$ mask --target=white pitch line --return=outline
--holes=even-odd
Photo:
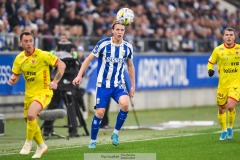
[[[187,137],[201,135],[214,134],[221,133],[221,131],[215,131],[217,132],[203,133],[199,133],[195,134],[191,133],[180,135],[175,135],[163,137],[154,138],[150,138],[138,140],[131,140],[125,141],[121,141],[121,143],[137,142],[147,141],[154,140],[165,139],[174,138]],[[64,149],[79,148],[84,146],[77,145],[75,146],[71,146],[67,147],[69,146],[59,148],[49,149],[49,151],[60,150]],[[11,155],[18,154],[20,153],[9,153],[5,154],[1,154],[0,157],[2,156],[6,156]],[[110,144],[107,142],[103,143],[97,145],[99,146],[100,145]],[[240,129],[234,129],[234,131],[240,131]],[[30,151],[33,152],[35,151]]]

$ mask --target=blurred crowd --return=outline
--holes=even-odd
[[[199,51],[200,52],[207,52],[211,50],[222,42],[222,32],[225,27],[229,26],[237,29],[240,19],[240,15],[239,10],[230,13],[227,9],[221,11],[219,8],[219,2],[212,0],[125,0],[77,0],[73,1],[69,0],[0,0],[0,35],[0,51],[6,50],[11,51],[19,50],[18,41],[18,37],[22,31],[31,31],[36,37],[35,42],[39,48],[46,50],[51,50],[55,48],[58,36],[65,35],[71,38],[76,47],[82,45],[86,51],[91,51],[96,42],[102,38],[107,36],[111,36],[111,25],[116,16],[117,11],[121,8],[127,7],[133,10],[135,14],[135,18],[133,23],[126,27],[125,39],[134,45],[135,51],[154,51],[159,52],[163,51],[174,52],[180,51],[189,52]]]

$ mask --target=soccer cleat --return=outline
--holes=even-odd
[[[221,135],[219,140],[223,141],[221,140],[226,140],[227,136],[227,132],[225,131],[224,130],[221,134]]]
[[[48,149],[47,145],[45,144],[43,148],[41,148],[37,146],[37,149],[35,153],[32,157],[33,158],[41,158],[42,154],[46,152]]]
[[[230,141],[233,137],[233,132],[232,128],[227,128],[227,137]]]
[[[119,137],[118,134],[114,133],[113,132],[111,137],[112,141],[112,144],[116,146],[118,146],[119,145],[118,138]]]
[[[96,149],[96,144],[98,143],[94,142],[90,142],[88,148],[94,149],[95,147]]]
[[[32,147],[31,143],[25,143],[20,152],[21,155],[28,155],[30,152]]]

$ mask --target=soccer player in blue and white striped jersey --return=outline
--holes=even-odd
[[[91,140],[88,148],[96,148],[96,141],[102,118],[103,118],[107,104],[110,100],[112,98],[119,104],[120,108],[117,118],[115,128],[112,134],[112,144],[116,146],[119,144],[118,139],[118,134],[126,119],[128,114],[129,101],[129,97],[133,97],[135,90],[135,71],[133,63],[133,48],[131,44],[123,40],[123,38],[125,31],[125,26],[121,24],[117,21],[114,21],[112,25],[112,32],[113,36],[105,38],[99,41],[94,48],[92,52],[85,60],[82,65],[77,77],[71,82],[75,85],[79,84],[82,80],[82,76],[84,72],[90,63],[95,57],[98,58],[98,62],[96,88],[96,112],[93,118],[91,128]],[[127,64],[128,73],[130,78],[132,88],[128,91],[127,91],[125,83],[124,74],[124,65]]]

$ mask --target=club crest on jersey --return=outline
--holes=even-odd
[[[36,60],[31,60],[32,64],[35,64],[36,62]]]
[[[100,102],[100,98],[97,98],[96,100],[96,104],[99,104]]]
[[[96,119],[95,121],[94,119],[93,124],[95,124],[96,126],[97,123]]]
[[[125,54],[125,50],[122,50],[121,53],[122,56],[126,55]]]
[[[239,53],[240,52],[236,52],[237,56]]]

